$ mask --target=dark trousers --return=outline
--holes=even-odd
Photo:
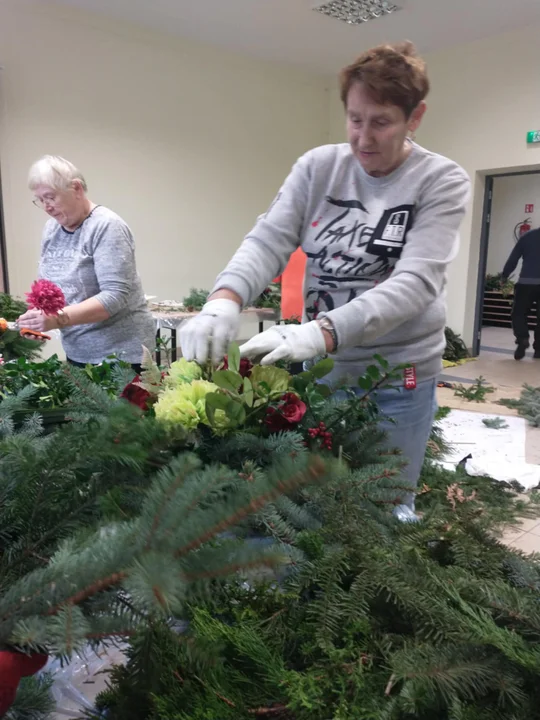
[[[67,358],[67,362],[72,365],[76,367],[83,368],[85,368],[87,364],[74,361],[69,358]],[[142,366],[139,364],[132,364],[131,366],[134,371],[137,375],[140,375],[142,371]]]
[[[536,324],[534,336],[534,349],[540,352],[540,285],[530,285],[517,283],[515,286],[514,293],[514,301],[512,313],[512,321],[513,329],[517,344],[527,345],[529,342],[528,318],[536,302]]]

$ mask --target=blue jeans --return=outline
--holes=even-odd
[[[408,390],[404,388],[380,389],[372,397],[377,404],[382,415],[388,418],[381,421],[381,427],[386,433],[385,447],[391,450],[399,450],[407,464],[403,469],[399,480],[413,489],[417,488],[425,457],[426,449],[437,410],[436,390],[437,379],[419,382],[415,390]],[[401,500],[414,511],[414,493],[405,493]],[[358,395],[366,394],[363,390],[354,388]],[[339,391],[335,394],[339,400]]]

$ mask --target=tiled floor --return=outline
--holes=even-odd
[[[540,360],[532,359],[532,350],[528,351],[526,358],[519,362],[513,360],[514,338],[510,330],[498,328],[484,328],[482,334],[482,349],[479,357],[473,361],[461,366],[447,369],[443,372],[443,378],[449,382],[467,384],[482,376],[495,388],[495,393],[488,395],[488,401],[484,403],[471,403],[455,397],[453,389],[439,389],[439,404],[457,409],[500,415],[517,415],[515,411],[496,404],[497,400],[504,398],[519,398],[523,384],[527,383],[536,387],[540,386]],[[525,521],[520,528],[505,535],[505,540],[512,546],[527,552],[540,552],[540,518]],[[540,428],[527,427],[526,442],[526,458],[529,463],[540,464]]]
[[[505,533],[504,537],[504,541],[512,547],[527,553],[540,553],[540,518],[525,520],[520,527],[515,530]]]
[[[439,389],[438,401],[441,406],[447,406],[456,409],[500,415],[517,415],[515,411],[497,404],[496,401],[505,398],[520,398],[522,386],[526,383],[535,386],[540,386],[540,360],[532,359],[532,350],[528,352],[527,357],[519,363],[513,359],[514,339],[511,330],[496,328],[484,328],[482,334],[482,349],[479,357],[469,363],[443,371],[443,378],[449,382],[467,384],[482,376],[496,391],[489,395],[485,403],[471,403],[456,397],[453,390]],[[526,456],[527,462],[540,464],[540,428],[527,427]]]

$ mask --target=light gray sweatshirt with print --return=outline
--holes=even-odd
[[[464,170],[451,160],[431,152],[413,143],[408,159],[392,174],[381,178],[370,177],[363,169],[347,144],[321,146],[308,152],[298,160],[267,213],[259,219],[217,281],[214,290],[226,288],[237,292],[246,306],[259,295],[273,278],[282,273],[292,252],[300,245],[308,257],[304,283],[305,321],[328,315],[337,331],[338,345],[331,382],[345,379],[353,384],[378,353],[395,366],[400,364],[415,365],[418,381],[433,379],[440,371],[445,338],[447,268],[458,251],[458,232],[470,196],[470,181]]]
[[[141,282],[136,270],[134,241],[129,227],[115,212],[98,205],[75,232],[67,232],[53,217],[47,222],[43,233],[39,276],[57,283],[64,293],[67,305],[76,304],[94,296],[110,314],[110,318],[102,322],[67,327],[61,331],[63,347],[68,358],[76,362],[98,364],[112,354],[129,363],[141,364],[143,344],[152,351],[155,344],[155,324],[146,303]]]

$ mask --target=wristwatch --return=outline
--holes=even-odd
[[[62,328],[68,326],[70,321],[68,314],[63,310],[59,310],[57,314],[57,321],[59,328]]]
[[[332,352],[336,352],[338,345],[337,334],[334,326],[332,322],[329,318],[325,316],[317,320],[317,322],[322,330],[326,330],[331,336],[333,343],[333,348]]]

